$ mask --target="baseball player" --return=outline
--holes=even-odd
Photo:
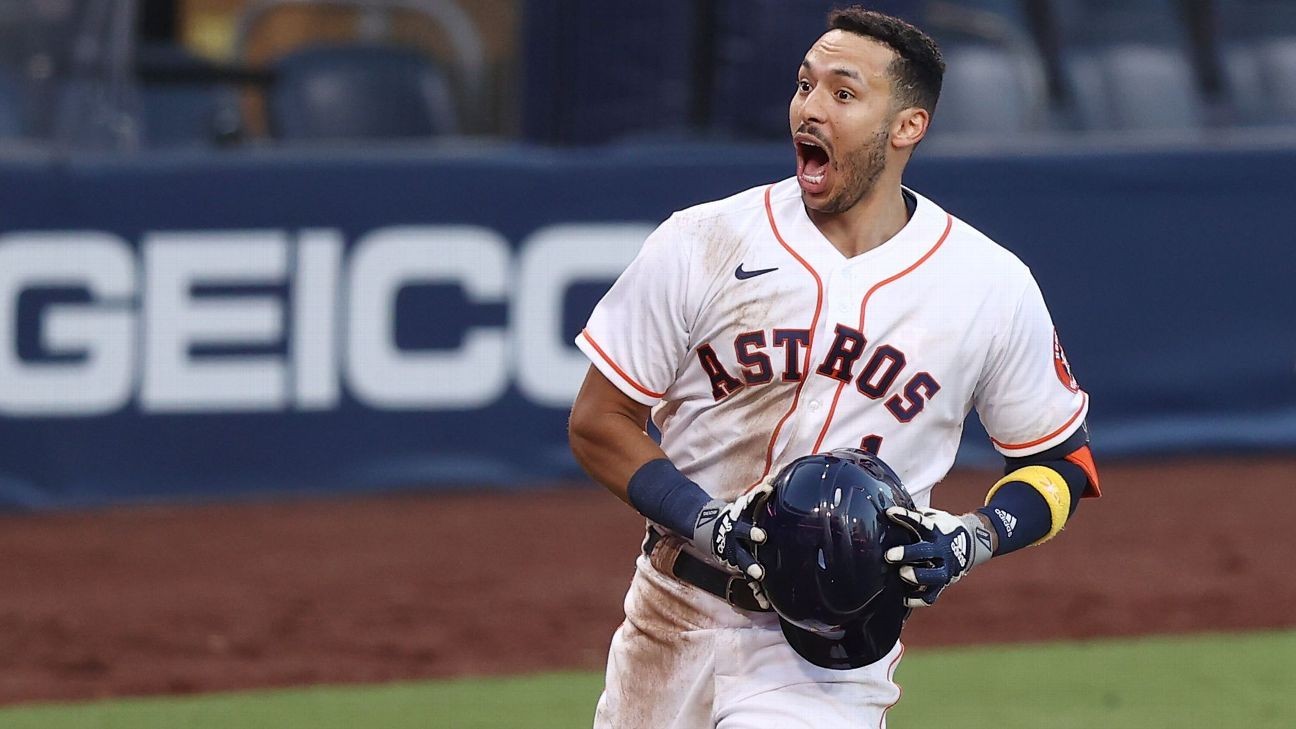
[[[929,128],[945,68],[938,48],[924,32],[896,18],[854,7],[836,11],[797,69],[789,117],[796,158],[796,176],[675,213],[649,236],[638,255],[595,309],[576,343],[593,363],[571,412],[570,444],[584,470],[648,519],[648,535],[624,604],[626,619],[612,639],[596,727],[884,727],[886,711],[901,696],[892,676],[904,648],[900,643],[876,663],[845,671],[814,666],[790,649],[759,587],[765,569],[752,558],[752,546],[767,536],[750,522],[751,504],[781,465],[806,454],[857,447],[877,454],[897,472],[916,505],[887,511],[923,539],[887,552],[909,591],[906,604],[923,607],[985,560],[1049,540],[1061,530],[1082,495],[1097,496],[1100,488],[1084,425],[1089,402],[1071,374],[1037,283],[1014,255],[900,182],[904,167]],[[953,464],[965,416],[974,407],[1006,464],[1005,477],[989,487],[985,507],[961,516],[930,508],[930,492]],[[644,432],[650,415],[662,434],[660,445]]]

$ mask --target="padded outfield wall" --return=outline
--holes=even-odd
[[[397,148],[359,153],[237,153],[71,159],[39,156],[0,160],[0,505],[39,508],[153,500],[209,500],[248,495],[476,484],[523,486],[579,475],[565,444],[565,415],[587,363],[571,343],[593,304],[655,225],[673,210],[791,174],[792,155],[785,145],[728,147],[635,146],[582,151],[502,147],[468,152]],[[1067,151],[1001,156],[919,154],[906,181],[1019,254],[1040,280],[1077,376],[1090,393],[1093,440],[1102,457],[1296,448],[1296,226],[1296,147],[1133,151]],[[994,462],[987,441],[973,422],[965,435],[963,461]]]

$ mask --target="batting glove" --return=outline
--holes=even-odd
[[[900,507],[891,507],[884,512],[894,522],[911,530],[921,540],[913,544],[891,548],[883,556],[887,562],[900,565],[899,572],[900,578],[914,589],[905,596],[906,607],[921,607],[933,604],[944,589],[960,580],[975,566],[992,558],[992,543],[989,531],[975,514],[957,516],[941,510],[927,509],[920,512]]]
[[[765,543],[766,532],[752,524],[752,516],[758,503],[772,492],[772,485],[766,480],[733,502],[727,502],[716,499],[709,502],[703,507],[697,518],[691,542],[694,548],[719,563],[743,574],[753,580],[762,580],[766,571],[754,558],[748,545]]]

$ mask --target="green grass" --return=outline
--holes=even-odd
[[[1280,729],[1296,727],[1296,631],[1185,638],[1169,638],[951,650],[916,654],[903,660],[896,676],[906,694],[888,717],[890,727],[957,727],[961,729],[1013,729],[1029,727],[1041,729],[1145,728]]]
[[[0,710],[0,727],[7,729],[136,729],[156,727],[170,729],[401,729],[405,728],[488,729],[553,729],[589,725],[602,684],[601,674],[559,673],[517,678],[470,679],[370,686],[336,686],[167,698],[126,699],[88,703],[22,707]]]
[[[1296,727],[1296,631],[1286,632],[943,650],[911,650],[898,671],[905,697],[889,716],[890,728],[955,727],[959,729],[1188,728],[1194,727],[1263,729]],[[598,674],[550,674],[522,678],[462,680],[355,687],[338,687],[20,707],[0,710],[0,725],[8,729],[136,729],[147,727],[174,729],[211,729],[222,727],[327,729],[347,727],[440,727],[459,729],[551,729],[589,726],[601,682]]]

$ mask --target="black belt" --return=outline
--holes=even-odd
[[[733,575],[715,567],[681,550],[670,566],[670,571],[673,576],[682,581],[700,588],[718,597],[743,610],[759,612],[770,612],[769,608],[761,607],[744,577]],[[653,550],[664,536],[657,528],[649,526],[647,536],[643,544],[643,552],[651,557]]]

